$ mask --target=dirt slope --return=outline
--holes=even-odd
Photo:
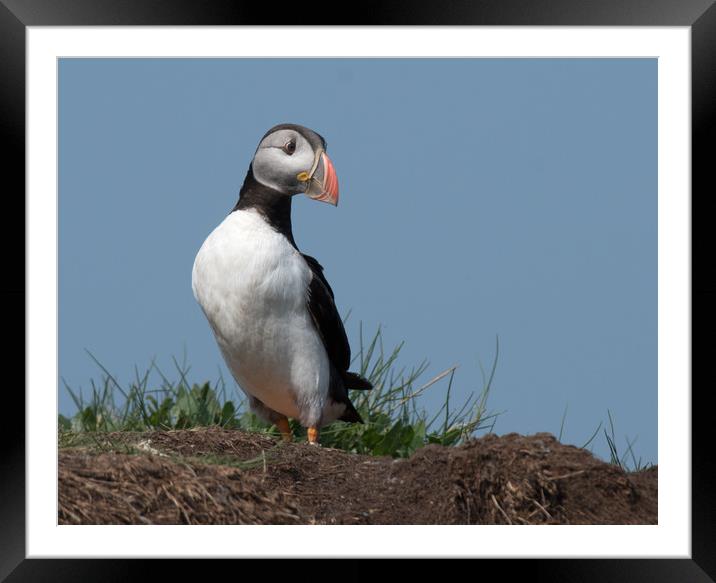
[[[74,447],[59,450],[59,522],[67,524],[185,524],[657,524],[657,467],[638,473],[626,473],[578,448],[561,444],[551,434],[486,436],[459,447],[426,446],[409,459],[362,456],[300,443],[279,446],[270,437],[228,430],[206,429],[185,431],[109,434],[106,439],[113,447]]]

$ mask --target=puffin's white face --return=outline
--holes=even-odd
[[[252,161],[252,168],[255,179],[262,184],[287,195],[305,193],[311,198],[337,205],[338,197],[338,184],[334,168],[322,147],[315,149],[310,142],[298,131],[291,129],[279,129],[266,136],[259,145]]]

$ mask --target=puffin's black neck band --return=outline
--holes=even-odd
[[[240,192],[238,200],[232,211],[240,210],[255,209],[260,212],[270,226],[285,236],[292,245],[296,247],[292,234],[291,215],[291,205],[292,197],[262,184],[256,180],[250,166]]]

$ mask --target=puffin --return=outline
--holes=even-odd
[[[298,124],[283,123],[272,127],[260,140],[240,190],[238,201],[228,215],[208,236],[196,255],[192,271],[192,291],[212,330],[221,353],[235,380],[248,399],[250,409],[262,419],[275,425],[286,443],[293,440],[288,418],[298,421],[307,431],[308,444],[318,445],[320,428],[337,420],[364,423],[348,396],[348,389],[371,390],[373,385],[359,374],[349,371],[351,352],[344,326],[335,303],[334,293],[318,260],[300,251],[293,237],[291,215],[292,197],[302,193],[314,200],[337,206],[339,197],[338,180],[323,137],[314,131]]]

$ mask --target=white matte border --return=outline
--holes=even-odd
[[[27,372],[26,401],[27,487],[27,557],[257,557],[367,556],[434,557],[691,557],[691,506],[690,231],[691,161],[690,28],[602,27],[42,27],[27,27]],[[658,283],[658,363],[659,526],[81,526],[57,525],[57,163],[57,59],[61,57],[290,57],[657,57],[659,102],[658,125]]]

